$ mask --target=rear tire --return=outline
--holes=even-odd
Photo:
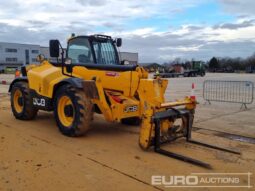
[[[85,93],[81,90],[73,87],[70,85],[64,85],[58,90],[57,91],[54,100],[54,114],[56,122],[61,133],[67,136],[71,136],[72,137],[77,136],[81,136],[83,135],[89,130],[91,121],[93,116],[93,105],[90,99],[86,97]]]
[[[30,120],[35,118],[37,114],[38,110],[34,107],[32,103],[32,99],[30,95],[28,84],[27,82],[17,82],[13,84],[11,91],[11,106],[14,117],[21,120]]]

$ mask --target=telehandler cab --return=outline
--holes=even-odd
[[[17,119],[24,120],[30,120],[36,117],[38,110],[53,111],[56,122],[59,129],[64,135],[71,136],[80,136],[87,132],[91,127],[90,123],[93,119],[93,113],[102,113],[106,121],[113,122],[120,122],[131,125],[140,124],[140,129],[139,144],[142,149],[146,150],[153,146],[155,151],[164,155],[198,165],[207,168],[212,168],[209,164],[181,155],[161,149],[160,144],[173,141],[181,137],[185,137],[188,142],[197,144],[238,154],[238,152],[206,144],[191,140],[191,131],[197,102],[193,97],[187,97],[182,100],[174,102],[165,102],[164,95],[169,80],[159,78],[153,79],[148,79],[148,74],[143,68],[136,65],[125,65],[125,62],[120,61],[117,47],[121,47],[122,41],[120,38],[114,40],[109,36],[102,35],[80,36],[73,35],[68,41],[65,59],[64,58],[64,51],[58,40],[50,40],[50,56],[57,59],[54,62],[44,59],[42,55],[39,55],[40,64],[27,66],[22,68],[22,77],[15,79],[10,86],[12,112]]]

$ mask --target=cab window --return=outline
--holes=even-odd
[[[93,63],[93,58],[91,49],[90,44],[88,40],[89,39],[83,38],[78,38],[70,41],[69,42],[68,50],[67,54],[68,58],[71,58],[73,64],[84,64]]]
[[[111,41],[101,41],[103,42],[97,41],[93,41],[93,45],[95,53],[96,61],[99,64],[111,65],[118,64],[118,62],[116,52],[114,48],[114,46]]]

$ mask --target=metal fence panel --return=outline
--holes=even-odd
[[[253,82],[249,81],[228,81],[210,80],[206,80],[203,85],[203,97],[206,101],[211,102],[209,101],[228,102],[246,104],[250,104],[253,102],[254,94],[254,86]]]

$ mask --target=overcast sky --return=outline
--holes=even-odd
[[[0,5],[0,41],[9,42],[30,43],[48,46],[49,39],[56,38],[60,40],[65,46],[67,38],[73,33],[81,35],[87,34],[102,33],[123,38],[123,46],[120,51],[124,51],[139,52],[139,62],[157,62],[162,63],[179,57],[183,59],[198,59],[207,60],[214,56],[222,57],[226,56],[233,57],[244,57],[252,55],[255,51],[255,0],[163,0],[72,0],[61,0],[57,1],[49,0],[1,0]]]

